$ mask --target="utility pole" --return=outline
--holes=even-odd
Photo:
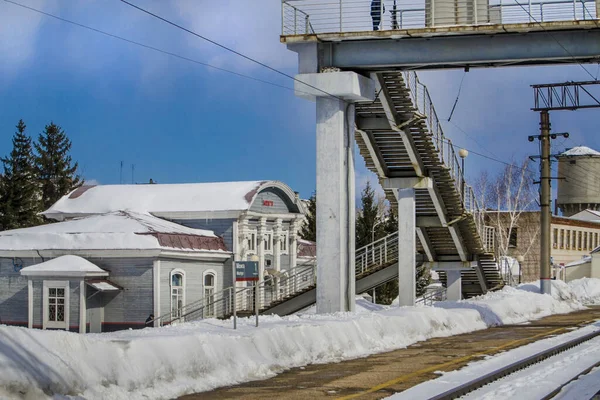
[[[551,150],[550,140],[561,136],[568,137],[569,133],[551,133],[549,111],[568,110],[576,110],[584,108],[600,108],[599,96],[593,92],[600,87],[600,80],[593,81],[569,82],[536,85],[532,85],[534,92],[534,106],[531,110],[540,112],[540,135],[528,136],[531,143],[537,138],[541,141],[540,164],[540,192],[541,218],[540,275],[540,293],[545,294],[551,294],[551,201],[551,168],[550,164]]]
[[[540,188],[541,222],[541,251],[540,258],[541,262],[540,271],[540,290],[542,294],[551,294],[551,267],[550,263],[551,251],[551,210],[550,206],[551,202],[551,187],[550,146],[550,125],[549,114],[547,110],[540,112],[540,128],[541,156],[540,161],[541,167]]]

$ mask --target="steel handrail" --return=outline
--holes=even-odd
[[[598,18],[594,0],[539,0],[524,2],[517,1],[511,2],[492,0],[477,6],[477,12],[473,14],[473,4],[469,2],[453,3],[447,7],[442,4],[436,4],[436,0],[431,0],[427,7],[424,0],[406,0],[393,12],[389,4],[385,12],[381,13],[381,30],[452,26],[473,26],[491,24],[522,23],[561,21],[593,20]],[[282,0],[282,35],[300,35],[326,33],[369,31],[374,28],[370,13],[371,0],[343,0],[325,1],[303,0]],[[434,17],[435,10],[443,10],[447,17],[442,18],[439,13]]]

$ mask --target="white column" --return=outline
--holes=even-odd
[[[447,278],[447,300],[457,301],[462,299],[462,293],[461,270],[446,270]]]
[[[291,276],[299,271],[294,270],[297,266],[298,239],[295,221],[290,227],[289,238],[289,256],[290,264],[288,273],[289,279],[287,280],[286,295],[294,292],[297,290],[296,286],[296,279]]]
[[[355,211],[354,164],[353,156],[354,106],[341,100],[328,98],[317,98],[317,263],[317,313],[328,313],[354,310],[355,282],[354,260],[355,256],[355,230],[354,215]]]
[[[31,278],[29,278],[28,281],[28,328],[31,329],[33,328],[33,282]]]
[[[86,333],[87,312],[86,291],[86,285],[83,279],[80,282],[80,295],[79,310],[80,314],[79,323],[79,333]]]
[[[283,239],[282,234],[282,219],[277,217],[273,235],[273,246],[274,262],[273,269],[278,272],[280,271],[281,267],[281,240]],[[274,278],[274,299],[279,299],[279,287],[280,279],[277,274]]]
[[[354,72],[303,73],[296,77],[295,87],[297,96],[316,100],[317,112],[317,188],[317,313],[325,313],[354,310],[355,282],[355,209],[353,148],[354,144],[355,112],[353,101],[373,101],[375,97],[375,83],[370,79]]]
[[[416,256],[416,238],[415,240],[416,230],[415,195],[415,190],[411,188],[409,189],[399,189],[397,198],[398,200],[398,252],[399,305],[402,306],[414,306],[416,294]]]
[[[153,309],[154,317],[157,318],[161,316],[161,298],[160,293],[161,289],[160,280],[161,273],[160,266],[160,260],[155,260],[153,263]],[[154,328],[160,326],[160,320],[155,320],[153,324]]]

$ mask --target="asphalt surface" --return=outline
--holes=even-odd
[[[311,365],[290,370],[270,379],[245,383],[241,385],[221,388],[213,391],[188,395],[181,398],[186,400],[239,399],[308,399],[337,398],[380,399],[423,382],[437,377],[436,371],[449,371],[458,369],[470,362],[484,356],[512,349],[553,335],[557,335],[600,319],[600,306],[590,309],[563,315],[555,315],[522,325],[507,325],[450,337],[430,339],[399,350],[333,364]]]

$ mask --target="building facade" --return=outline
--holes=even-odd
[[[500,252],[505,254],[499,254],[515,258],[522,256],[524,260],[521,264],[522,281],[532,281],[539,278],[540,258],[540,212],[524,212],[519,216],[509,235],[508,230],[510,214],[501,212],[499,219],[494,212],[494,217],[489,219],[487,223],[495,227],[504,238],[504,243],[500,243]],[[600,245],[599,239],[600,231],[600,221],[578,219],[576,215],[570,218],[555,216],[551,217],[551,258],[556,271],[560,271],[560,267],[579,260],[588,255]]]
[[[313,244],[301,242],[298,233],[304,218],[304,209],[297,195],[285,184],[275,181],[254,181],[201,184],[160,185],[111,185],[80,188],[62,198],[43,214],[57,223],[36,227],[0,232],[0,318],[3,323],[47,329],[65,329],[82,332],[104,332],[118,329],[143,327],[151,314],[155,319],[168,314],[177,315],[188,305],[196,303],[234,285],[234,262],[258,258],[260,281],[269,275],[277,276],[300,266],[314,266]],[[70,268],[62,256],[79,257]],[[93,265],[97,270],[79,271],[87,263]],[[249,284],[239,281],[238,286]]]

